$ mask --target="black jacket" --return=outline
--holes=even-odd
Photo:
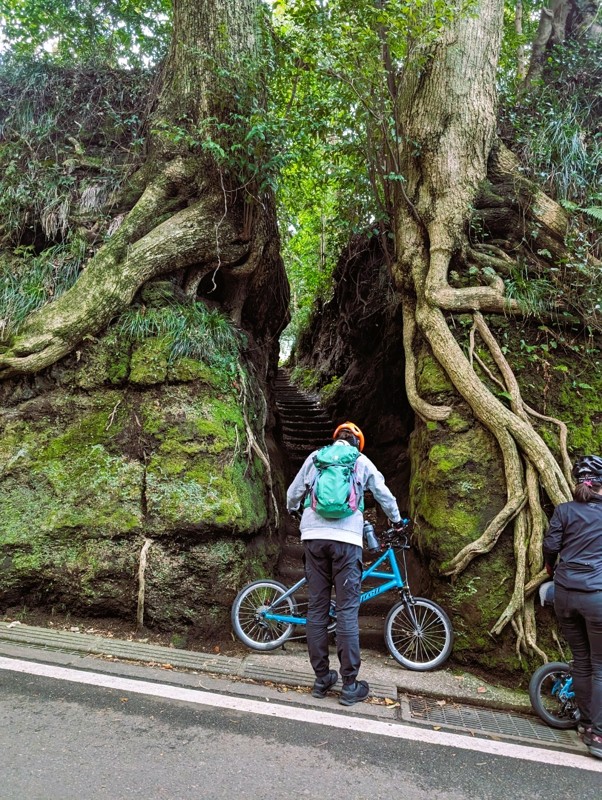
[[[544,538],[543,549],[545,563],[555,568],[554,581],[557,586],[578,591],[602,591],[602,495],[587,503],[571,501],[557,506],[550,521],[548,530]]]

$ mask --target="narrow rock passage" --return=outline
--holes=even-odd
[[[287,485],[292,480],[305,459],[312,451],[331,442],[335,425],[320,404],[317,397],[299,389],[292,384],[287,370],[280,368],[278,372],[275,385],[276,404],[281,420],[284,442],[288,463]],[[303,577],[303,548],[299,538],[298,524],[291,519],[287,524],[287,531],[283,539],[275,577],[289,587]],[[388,610],[398,598],[394,593],[389,593],[362,606],[360,612],[360,630],[363,642],[384,649],[383,635],[384,619]],[[302,590],[297,599],[305,603],[306,595]],[[295,635],[303,634],[299,630]]]

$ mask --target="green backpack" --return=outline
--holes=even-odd
[[[357,482],[355,471],[356,463],[360,453],[356,447],[334,444],[323,447],[314,455],[313,460],[316,470],[316,476],[304,503],[304,507],[310,507],[318,514],[327,519],[340,519],[351,515],[358,510],[363,511],[364,506],[363,493]]]

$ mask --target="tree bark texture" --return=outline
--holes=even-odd
[[[546,521],[541,506],[540,485],[553,505],[570,499],[566,458],[560,466],[533,424],[533,410],[526,407],[511,366],[483,315],[500,314],[511,320],[523,314],[517,302],[506,297],[503,276],[512,260],[503,253],[476,249],[476,256],[467,238],[468,221],[487,177],[513,174],[515,196],[523,193],[522,204],[539,220],[540,234],[561,249],[567,218],[561,208],[521,177],[512,155],[496,140],[496,101],[495,76],[502,32],[503,0],[481,0],[470,15],[460,17],[425,56],[419,69],[408,70],[399,88],[399,113],[403,137],[400,152],[401,171],[405,177],[404,198],[396,219],[397,260],[394,269],[395,282],[404,296],[404,342],[409,398],[418,417],[433,427],[444,425],[456,408],[456,401],[439,406],[421,395],[417,377],[433,357],[453,389],[496,444],[505,479],[505,500],[482,532],[443,564],[442,571],[453,578],[459,576],[476,557],[491,552],[505,529],[514,521],[514,556],[516,573],[510,598],[491,630],[496,635],[512,622],[521,650],[537,650],[533,605],[528,596],[545,576],[541,569],[541,543]],[[472,320],[471,340],[485,349],[494,366],[489,375],[474,355],[474,345],[466,353],[453,330],[458,314]],[[450,283],[450,264],[456,273],[465,270],[472,259],[482,266],[478,280]],[[492,376],[510,401],[505,403],[491,391]],[[420,506],[420,487],[413,488],[415,503]]]

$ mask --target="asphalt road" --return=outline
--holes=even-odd
[[[551,765],[375,734],[229,709],[220,709],[114,689],[1,670],[0,714],[1,800],[181,800],[247,798],[254,800],[276,800],[305,797],[344,800],[439,800],[545,800],[599,800],[602,796],[602,773]]]

